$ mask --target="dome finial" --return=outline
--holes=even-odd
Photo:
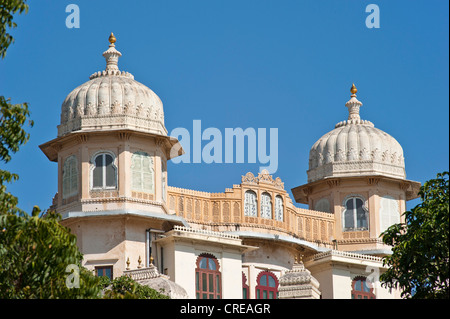
[[[105,72],[106,71],[115,71],[113,72],[119,71],[118,66],[118,60],[119,58],[122,54],[118,51],[115,49],[115,45],[116,39],[113,33],[111,31],[111,35],[109,36],[109,40],[110,44],[108,50],[103,53],[103,55],[105,58],[107,63]]]
[[[109,37],[109,41],[113,46],[116,41],[116,39],[112,31],[111,34]]]
[[[359,123],[360,123],[360,119],[359,110],[362,105],[362,103],[361,102],[357,100],[356,95],[357,89],[354,83],[353,82],[351,89],[350,88],[351,95],[351,99],[344,105],[348,108],[349,114],[348,121],[349,121],[354,124]]]

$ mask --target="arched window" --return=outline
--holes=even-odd
[[[217,260],[213,255],[209,254],[202,254],[197,258],[196,279],[196,299],[221,299],[221,274],[219,270],[219,264]]]
[[[259,273],[257,278],[256,295],[256,299],[278,299],[278,280],[276,276],[272,273],[267,271],[263,271]]]
[[[244,215],[246,216],[257,217],[257,198],[256,193],[250,190],[249,190],[245,192],[244,209]]]
[[[62,181],[62,193],[63,199],[65,199],[78,194],[78,162],[76,157],[73,155],[66,159],[63,166]]]
[[[249,287],[247,283],[247,279],[244,273],[242,273],[242,279],[243,295],[243,299],[249,299]]]
[[[275,219],[279,221],[283,221],[284,217],[284,209],[283,200],[281,196],[277,195],[275,198]]]
[[[115,189],[117,186],[117,169],[114,163],[114,156],[110,153],[98,153],[94,158],[92,162],[94,167],[92,171],[91,180],[91,184],[93,189]]]
[[[359,197],[351,197],[346,200],[344,204],[345,208],[343,215],[344,218],[343,223],[344,227],[343,228],[344,231],[367,230],[368,228],[368,213],[364,205],[363,199]]]
[[[272,217],[272,203],[270,194],[266,193],[262,193],[261,198],[261,217],[271,219]]]
[[[132,178],[132,190],[150,193],[154,193],[154,175],[153,158],[144,152],[135,152],[132,156],[131,164]]]
[[[365,277],[360,276],[355,278],[352,282],[352,291],[351,293],[352,299],[376,299],[375,295],[373,292],[373,288],[370,287],[367,282]]]

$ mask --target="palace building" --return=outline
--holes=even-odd
[[[76,235],[79,248],[84,257],[83,266],[100,276],[118,277],[126,274],[139,282],[164,292],[174,298],[214,298],[260,299],[277,298],[346,299],[399,298],[401,292],[381,287],[377,277],[384,272],[382,257],[391,251],[382,242],[379,235],[392,224],[400,222],[408,200],[418,197],[420,183],[407,180],[402,147],[393,137],[375,127],[373,123],[361,119],[359,113],[362,103],[356,98],[357,88],[352,86],[350,99],[345,105],[348,109],[348,119],[340,122],[314,144],[310,150],[307,184],[292,188],[293,199],[280,177],[271,175],[265,170],[255,174],[249,171],[236,179],[236,183],[220,194],[168,186],[167,161],[182,154],[183,150],[176,138],[168,136],[164,121],[163,103],[151,89],[135,80],[132,74],[119,70],[118,61],[121,54],[115,47],[116,38],[111,34],[109,47],[103,54],[106,60],[106,69],[92,74],[88,81],[75,88],[62,103],[61,120],[56,138],[39,146],[49,160],[58,163],[58,189],[51,208],[62,215],[62,223]],[[292,201],[308,205],[309,209],[296,207]]]

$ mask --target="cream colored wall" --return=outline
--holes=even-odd
[[[320,285],[319,291],[320,289],[323,299],[351,299],[352,281],[355,277],[360,276],[368,278],[375,278],[376,280],[373,286],[374,290],[373,291],[377,299],[396,299],[400,298],[399,290],[394,290],[390,291],[389,289],[382,287],[377,278],[384,271],[381,264],[371,261],[355,260],[342,258],[338,258],[340,261],[334,259],[323,262],[309,262],[306,264],[307,268],[311,271],[311,275],[319,281]]]
[[[109,210],[130,208],[139,209],[143,209],[142,205],[135,203],[141,201],[151,201],[164,202],[162,194],[162,166],[167,164],[166,155],[159,144],[153,138],[138,136],[127,134],[112,133],[107,135],[103,134],[92,134],[82,139],[72,139],[63,144],[58,154],[58,193],[62,194],[62,177],[64,161],[71,155],[76,155],[78,162],[78,182],[79,180],[78,194],[72,198],[63,201],[62,195],[58,197],[57,208],[59,212],[70,211],[76,209],[84,211],[89,210]],[[91,163],[93,156],[102,151],[113,153],[115,158],[114,163],[117,169],[117,188],[112,190],[97,191],[91,190],[91,172],[93,167]],[[137,192],[132,190],[131,158],[132,154],[137,151],[142,151],[147,153],[153,158],[154,168],[154,193],[143,193]],[[130,201],[125,200],[115,201],[111,199],[119,197],[130,199]],[[102,199],[102,198],[109,198],[108,202]]]
[[[276,269],[290,269],[293,264],[295,256],[297,256],[301,253],[294,247],[290,245],[278,243],[273,241],[258,240],[252,239],[245,239],[244,242],[245,244],[258,247],[258,249],[248,252],[243,255],[243,262],[248,263],[257,264]]]
[[[241,254],[238,252],[232,252],[224,251],[221,255],[221,259],[220,261],[222,273],[222,279],[223,299],[242,299],[242,269]]]
[[[221,274],[221,290],[223,299],[242,299],[242,265],[241,256],[243,247],[240,244],[240,239],[222,239],[219,237],[208,242],[211,238],[207,235],[203,235],[194,231],[191,233],[176,234],[175,230],[173,233],[169,233],[168,237],[160,239],[156,241],[158,248],[163,247],[164,255],[164,268],[167,268],[167,273],[173,281],[182,286],[186,291],[190,298],[195,299],[196,295],[195,271],[198,257],[203,253],[212,254],[218,261]]]
[[[158,221],[150,219],[118,216],[104,217],[81,218],[74,221],[62,221],[63,225],[69,227],[73,233],[77,236],[77,244],[84,257],[82,262],[89,270],[94,270],[96,266],[113,266],[113,273],[114,277],[120,277],[127,266],[125,262],[129,259],[130,262],[129,269],[137,269],[139,266],[138,260],[141,259],[140,267],[145,267],[147,255],[146,234],[146,229],[160,227]]]
[[[172,253],[174,256],[174,264],[170,267],[174,269],[174,275],[171,279],[184,288],[191,299],[196,299],[195,290],[195,270],[196,266],[195,263],[197,256],[196,256],[194,247],[180,243],[176,243],[174,246],[174,250]]]
[[[308,202],[310,209],[313,209],[318,201],[324,198],[329,199],[331,210],[335,217],[335,237],[338,241],[338,249],[349,251],[362,250],[382,249],[386,250],[389,248],[382,244],[379,237],[380,233],[380,198],[383,196],[390,196],[397,200],[400,216],[406,209],[405,192],[400,181],[377,178],[358,177],[360,178],[343,178],[323,181],[315,183],[309,191]],[[353,195],[358,195],[364,198],[366,207],[369,212],[369,231],[349,231],[343,232],[343,213],[345,209],[344,204],[345,199]]]
[[[322,299],[333,299],[333,280],[332,271],[331,267],[315,267],[313,272],[311,272],[311,275],[318,280],[319,284],[320,284],[319,289],[320,290]],[[309,267],[308,270],[312,270]]]
[[[122,273],[124,267],[123,256],[126,249],[126,245],[123,220],[117,219],[106,220],[96,219],[92,219],[88,221],[83,220],[68,225],[71,230],[77,237],[77,244],[83,256],[83,265],[90,270],[94,271],[96,266],[113,266],[113,271],[114,277]]]
[[[333,293],[333,299],[351,299],[351,284],[352,280],[350,276],[350,272],[348,269],[344,269],[336,267],[333,267],[332,272],[332,279],[333,285],[332,289]]]

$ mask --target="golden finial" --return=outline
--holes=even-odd
[[[111,35],[109,37],[109,41],[112,45],[113,44],[116,42],[116,39],[113,33],[111,31]]]
[[[128,256],[126,263],[127,264],[127,268],[125,269],[129,270],[130,261]]]
[[[142,268],[141,264],[142,260],[140,255],[138,259],[138,268]]]
[[[350,91],[352,94],[356,94],[357,93],[357,89],[354,83],[353,83],[351,88]]]
[[[152,255],[150,257],[150,264],[153,264],[154,259]]]

